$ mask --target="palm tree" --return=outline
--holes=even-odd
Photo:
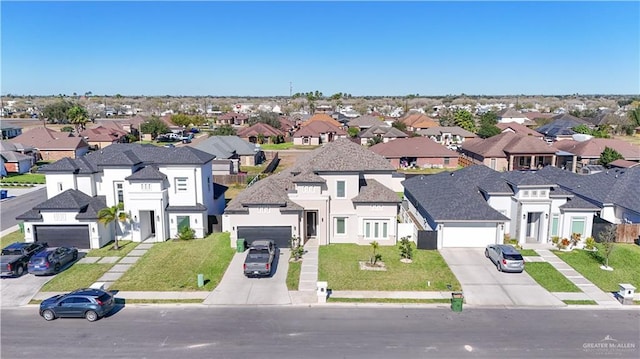
[[[114,239],[114,250],[118,250],[119,248],[117,234],[117,228],[115,225],[116,221],[125,222],[129,216],[124,212],[120,210],[119,206],[112,206],[110,207],[106,207],[102,209],[98,212],[98,222],[104,224],[105,226],[111,224],[109,223],[114,223],[115,234]]]
[[[88,117],[87,112],[83,107],[77,106],[73,106],[67,111],[67,115],[69,122],[75,125],[76,129],[76,134],[79,134],[81,128],[84,129],[85,125],[88,121]]]

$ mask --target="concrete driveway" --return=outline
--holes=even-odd
[[[31,274],[24,274],[23,276],[16,278],[2,278],[0,282],[0,307],[13,307],[26,305],[40,290],[44,284],[53,278],[53,276],[35,276]]]
[[[203,302],[204,304],[217,305],[278,305],[291,304],[291,300],[286,282],[290,253],[290,249],[278,249],[278,255],[274,261],[274,267],[275,271],[271,277],[259,278],[248,278],[243,275],[243,265],[246,255],[246,251],[243,253],[236,253],[222,279],[220,283]]]
[[[498,272],[492,261],[484,256],[484,248],[449,248],[439,251],[462,286],[466,302],[473,305],[484,306],[565,306],[565,304],[535,282],[526,272],[518,273],[510,273]]]

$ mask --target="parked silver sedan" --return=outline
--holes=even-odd
[[[523,271],[525,266],[523,257],[513,246],[501,244],[493,244],[487,246],[485,250],[485,256],[491,260],[499,271],[510,272],[517,272],[519,273]]]

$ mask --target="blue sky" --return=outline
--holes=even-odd
[[[320,91],[327,95],[342,91],[354,95],[425,95],[468,94],[480,95],[549,94],[640,94],[640,2],[205,2],[22,2],[2,1],[1,8],[1,93],[42,95],[92,92],[96,94],[254,96],[288,95],[290,81],[294,92]]]

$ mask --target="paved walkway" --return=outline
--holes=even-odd
[[[147,243],[143,242],[139,244],[124,257],[85,257],[79,260],[78,263],[90,264],[93,263],[105,264],[116,263],[108,271],[93,284],[93,286],[100,287],[107,289],[117,280],[135,263],[153,246],[153,243]]]
[[[584,293],[564,293],[560,294],[563,300],[592,300],[601,306],[617,307],[622,305],[611,293],[607,293],[603,291],[558,257],[554,253],[547,249],[535,249],[542,259],[550,264],[570,281],[576,285]]]

